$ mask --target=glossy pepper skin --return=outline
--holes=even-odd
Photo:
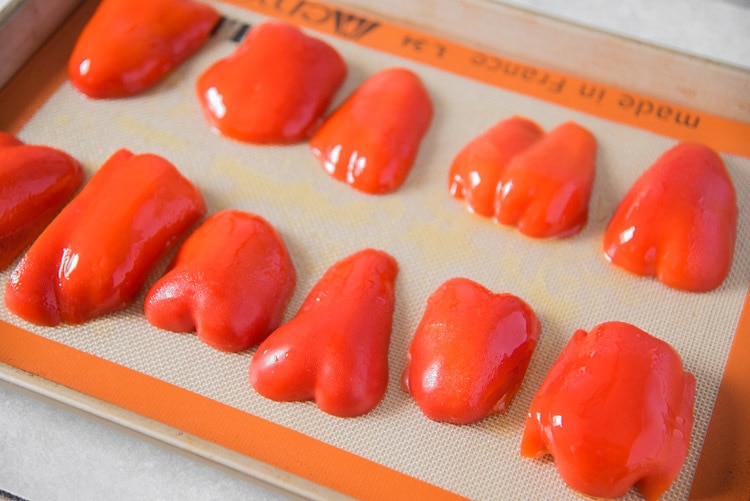
[[[429,297],[425,311],[411,342],[402,381],[405,387],[425,415],[432,420],[457,424],[469,424],[480,420],[492,414],[504,412],[519,389],[538,340],[541,328],[535,313],[524,301],[510,294],[495,294],[477,283],[465,278],[453,278],[444,283]]]
[[[212,7],[190,0],[104,0],[80,35],[68,62],[68,75],[74,86],[81,92],[91,98],[113,98],[133,95],[151,87],[201,46],[221,16]]]
[[[81,191],[58,215],[34,242],[12,273],[5,290],[5,303],[11,312],[28,321],[39,325],[54,326],[61,322],[77,324],[122,308],[132,303],[143,286],[152,267],[205,212],[205,204],[199,191],[165,159],[153,154],[134,155],[122,148],[112,155],[91,178]]]
[[[43,229],[78,188],[83,180],[83,172],[79,163],[67,153],[47,146],[27,145],[10,134],[0,132],[0,271],[8,266]]]
[[[663,154],[635,183],[620,204],[604,234],[603,245],[605,258],[612,263],[637,275],[654,276],[669,287],[692,292],[706,292],[720,286],[731,269],[736,238],[738,213],[735,188],[721,158],[712,150],[700,144],[680,143]]]
[[[510,161],[517,155],[545,136],[543,130],[535,123],[522,117],[513,117],[496,124],[468,143],[455,157],[449,170],[449,193],[455,198],[463,201],[468,212],[487,217],[494,216],[495,195],[503,173]]]
[[[382,251],[367,249],[353,254],[334,264],[311,290],[296,316],[275,331],[259,345],[250,365],[249,374],[250,382],[257,392],[267,398],[279,401],[300,401],[314,399],[321,410],[334,416],[351,417],[365,414],[377,406],[384,396],[388,382],[388,354],[395,301],[394,284],[398,269],[395,259]]]
[[[561,477],[574,490],[592,497],[613,498],[626,494],[635,484],[647,500],[656,500],[666,491],[677,476],[687,455],[693,421],[693,407],[696,381],[692,374],[684,371],[680,357],[670,345],[627,323],[609,322],[595,327],[588,333],[583,330],[576,331],[568,345],[550,370],[530,406],[521,445],[521,455],[532,458],[551,453]]]
[[[521,233],[533,238],[563,237],[572,235],[580,231],[587,221],[589,200],[595,176],[596,140],[586,129],[572,122],[568,122],[557,127],[511,159],[501,175],[497,185],[494,209],[494,218],[499,224],[516,226]]]
[[[392,192],[403,184],[414,163],[420,144],[430,125],[433,114],[433,106],[428,93],[418,76],[404,68],[392,68],[378,72],[366,80],[323,124],[310,141],[311,151],[328,174],[362,192],[370,194],[383,194]]]
[[[286,144],[306,140],[320,124],[321,118],[346,76],[347,70],[345,62],[334,48],[322,41],[308,36],[294,26],[282,23],[266,22],[253,27],[241,44],[233,54],[209,67],[198,79],[196,89],[203,112],[210,125],[222,135],[244,142],[263,144]]]
[[[156,327],[177,332],[196,332],[200,339],[209,345],[222,351],[237,352],[257,344],[280,325],[287,305],[293,293],[296,281],[296,272],[283,240],[273,227],[260,216],[236,210],[224,210],[213,215],[189,236],[181,247],[169,270],[147,293],[144,309],[147,320]]]

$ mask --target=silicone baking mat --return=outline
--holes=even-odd
[[[143,315],[143,294],[131,307],[80,326],[42,328],[23,322],[0,306],[0,362],[31,372],[357,498],[458,495],[474,499],[579,499],[559,478],[552,461],[521,458],[518,449],[530,399],[574,331],[612,320],[628,321],[673,345],[697,380],[694,429],[689,454],[679,477],[663,499],[682,499],[688,496],[730,348],[738,327],[750,280],[750,164],[747,125],[672,106],[668,123],[655,113],[634,113],[670,105],[452,44],[313,2],[244,2],[214,3],[226,19],[203,48],[157,86],[141,95],[124,99],[95,101],[84,98],[64,80],[16,132],[23,141],[60,147],[80,160],[89,176],[118,148],[161,154],[201,189],[211,212],[232,208],[259,214],[273,224],[284,238],[298,272],[298,284],[286,318],[293,316],[310,288],[333,262],[369,246],[390,252],[400,264],[390,357],[390,385],[382,404],[365,416],[346,420],[324,414],[312,403],[275,403],[262,398],[250,388],[246,375],[253,349],[237,354],[220,353],[201,343],[195,335],[170,333],[149,326]],[[302,25],[334,46],[348,62],[349,74],[334,107],[375,71],[396,66],[410,68],[422,78],[434,101],[435,117],[410,176],[401,190],[386,196],[367,196],[329,178],[304,144],[288,146],[252,146],[214,135],[201,114],[193,86],[198,75],[214,61],[233,52],[244,32],[270,15]],[[613,211],[637,176],[679,139],[701,140],[721,151],[739,194],[739,233],[732,272],[721,287],[704,295],[674,291],[651,279],[637,278],[604,262],[600,238]],[[507,412],[470,426],[439,424],[426,419],[399,385],[407,348],[429,295],[447,278],[466,276],[495,291],[517,294],[534,308],[543,324],[541,338],[521,390]],[[560,240],[531,241],[512,229],[469,214],[447,193],[447,171],[453,157],[465,143],[499,120],[515,115],[527,116],[547,130],[571,119],[588,128],[598,138],[597,173],[587,226],[578,236]],[[149,285],[162,273],[170,257],[165,258],[152,275]],[[3,284],[10,274],[11,266],[0,274]],[[634,490],[625,499],[639,499]]]

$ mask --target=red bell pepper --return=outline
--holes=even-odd
[[[510,294],[495,294],[477,283],[465,278],[454,278],[444,283],[429,297],[426,308],[409,347],[407,362],[402,381],[406,389],[426,416],[433,420],[461,424],[473,423],[495,413],[504,412],[519,389],[539,337],[541,326],[533,310],[519,298]]]
[[[293,293],[296,281],[295,269],[281,237],[269,223],[259,216],[235,210],[224,210],[210,217],[183,243],[169,271],[148,291],[145,302],[145,315],[150,323],[162,329],[179,332],[196,332],[201,340],[219,350],[234,352],[243,350],[258,343],[280,325],[287,305]]]
[[[511,159],[528,148],[544,136],[542,129],[535,123],[522,117],[514,117],[498,123],[468,143],[458,154],[452,162],[449,172],[449,192],[455,198],[463,201],[468,211],[486,217],[494,216],[495,195],[503,173]]]
[[[188,0],[104,0],[97,9],[78,39],[68,63],[68,74],[73,85],[86,95],[93,98],[108,98],[132,95],[152,86],[200,47],[220,18],[218,12],[210,6]]]
[[[654,276],[669,287],[694,292],[705,292],[720,286],[731,269],[736,238],[738,213],[736,194],[731,178],[719,156],[712,150],[702,145],[690,143],[681,143],[664,153],[635,183],[620,204],[605,233],[603,243],[605,259],[637,275]]]
[[[520,232],[528,236],[537,238],[569,236],[580,231],[586,223],[588,215],[588,205],[595,174],[596,140],[586,129],[572,122],[568,122],[559,126],[510,160],[500,177],[497,187],[494,211],[495,220],[501,224],[517,226]]]
[[[385,393],[388,382],[388,354],[395,301],[394,282],[399,269],[396,261],[389,255],[381,251],[367,249],[356,253],[334,264],[311,290],[296,316],[275,331],[259,345],[252,359],[249,370],[250,382],[257,392],[267,398],[278,401],[298,401],[314,399],[321,410],[335,416],[348,417],[365,414],[378,405]]]
[[[0,131],[0,148],[4,147],[17,146],[23,145],[24,143],[11,134],[4,132]]]
[[[83,172],[79,163],[64,151],[44,146],[26,145],[10,134],[0,132],[0,271],[8,266],[43,229],[78,188],[83,180]]]
[[[28,321],[42,325],[54,326],[61,322],[76,324],[125,307],[135,299],[153,266],[205,212],[205,204],[198,190],[166,160],[153,154],[134,155],[125,149],[118,151],[103,164],[81,191],[60,213],[34,242],[11,275],[5,289],[5,303],[11,312]]]
[[[429,127],[433,114],[433,106],[429,96],[420,79],[413,73],[403,68],[392,68],[380,72],[370,77],[327,119],[311,139],[310,146],[313,154],[320,162],[325,171],[337,180],[347,183],[356,189],[369,194],[382,194],[392,192],[402,185],[413,165],[421,142]]]
[[[334,48],[322,41],[306,35],[296,27],[287,24],[267,22],[254,26],[234,54],[215,63],[198,78],[196,90],[204,113],[211,126],[224,136],[251,143],[292,143],[307,139],[319,125],[323,114],[345,78],[347,71],[346,64]]]
[[[687,453],[692,429],[695,380],[693,375],[684,371],[680,356],[670,345],[629,324],[618,322],[609,322],[597,326],[588,333],[579,329],[550,370],[530,406],[521,445],[521,455],[531,458],[551,454],[562,478],[573,489],[587,496],[611,498],[625,495],[635,484],[646,499],[654,500],[667,490],[679,473]]]

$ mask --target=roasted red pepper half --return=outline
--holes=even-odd
[[[45,146],[26,145],[10,134],[0,132],[0,270],[8,266],[43,229],[78,188],[83,180],[83,172],[79,163],[64,151]]]
[[[605,259],[637,275],[654,276],[669,287],[694,292],[705,292],[720,286],[731,269],[736,238],[738,213],[735,189],[730,176],[721,159],[713,150],[700,144],[680,143],[663,154],[635,183],[620,204],[605,233],[603,243]]]
[[[360,191],[371,194],[382,194],[392,192],[403,184],[414,163],[420,144],[430,125],[433,114],[433,106],[429,95],[418,76],[406,69],[394,68],[378,72],[369,78],[329,117],[311,139],[310,145],[312,152],[328,174]]]
[[[589,201],[595,176],[596,140],[590,132],[576,123],[568,122],[557,127],[511,160],[504,171],[497,186],[494,213],[496,221],[502,224],[516,226],[520,232],[530,237],[540,238],[569,236],[579,232],[587,222]]]
[[[453,161],[449,170],[449,192],[455,198],[463,201],[468,211],[485,217],[493,217],[495,208],[495,195],[503,173],[511,159],[528,148],[544,136],[542,129],[535,123],[522,117],[514,117],[498,123],[468,143],[458,154]]]
[[[684,371],[681,358],[669,344],[628,323],[608,322],[595,327],[588,333],[581,329],[576,332],[559,358],[553,365],[530,405],[521,446],[521,455],[532,458],[551,453],[561,477],[574,490],[592,497],[613,498],[626,494],[635,484],[646,499],[655,500],[667,490],[679,473],[687,454],[692,429],[695,379],[692,374]]]
[[[308,36],[292,25],[268,22],[254,26],[234,54],[215,63],[198,78],[196,90],[204,113],[210,125],[222,135],[245,142],[262,144],[267,143],[285,144],[306,140],[320,124],[321,118],[346,76],[347,70],[345,62],[334,48],[321,40]]]
[[[282,238],[268,222],[259,216],[236,210],[226,210],[214,214],[189,236],[181,247],[169,270],[147,293],[144,309],[147,320],[156,327],[177,332],[196,332],[200,339],[209,345],[220,350],[234,352],[246,349],[258,343],[280,325],[287,305],[293,293],[296,281],[295,269]]]
[[[5,290],[5,303],[11,312],[28,321],[41,325],[54,326],[61,322],[77,324],[122,308],[132,303],[143,286],[152,267],[205,212],[205,204],[199,191],[166,160],[154,154],[135,155],[124,149],[118,151],[105,162],[80,192],[58,215],[34,242],[12,273]]]
[[[249,370],[250,382],[257,392],[267,398],[278,401],[301,401],[314,399],[322,411],[340,417],[350,417],[365,414],[377,406],[384,396],[388,382],[388,354],[395,301],[394,283],[399,268],[394,258],[382,251],[367,249],[358,252],[334,264],[311,290],[296,316],[275,331],[259,345],[252,359]]]
[[[519,298],[510,294],[494,294],[483,286],[466,278],[454,278],[445,282],[429,297],[426,308],[409,347],[406,366],[402,379],[404,386],[427,417],[436,421],[463,424],[476,422],[492,414],[504,412],[519,389],[538,340],[541,326],[533,310]]]
[[[467,144],[455,158],[449,171],[449,190],[452,196],[463,201],[469,211],[488,217],[492,215],[497,223],[517,227],[521,233],[533,238],[562,237],[573,235],[582,229],[588,219],[588,205],[595,175],[596,140],[586,129],[572,122],[562,124],[545,135],[535,123],[521,117],[514,117],[497,124]]]
[[[78,39],[68,63],[68,74],[73,85],[86,95],[93,98],[111,98],[133,95],[155,84],[201,46],[220,18],[218,12],[210,6],[189,0],[104,0],[97,9]]]

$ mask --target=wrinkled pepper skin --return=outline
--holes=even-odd
[[[462,200],[468,212],[487,217],[494,217],[495,196],[501,176],[511,159],[528,148],[544,136],[542,129],[535,123],[522,117],[514,117],[498,123],[468,143],[454,159],[449,170],[449,192],[455,199]]]
[[[499,224],[516,226],[522,234],[535,238],[563,237],[575,234],[583,228],[588,219],[588,205],[595,175],[596,141],[590,132],[573,122],[568,122],[557,127],[511,160],[500,177],[495,198],[494,217]]]
[[[392,68],[378,72],[366,80],[323,124],[310,141],[311,151],[328,174],[362,192],[370,194],[383,194],[395,191],[403,184],[414,163],[420,144],[430,125],[433,115],[433,106],[429,95],[418,76],[408,70],[400,68]]]
[[[681,143],[663,154],[634,184],[620,204],[605,233],[603,241],[604,255],[609,262],[637,275],[652,276],[671,288],[694,292],[710,291],[721,285],[731,270],[736,239],[738,212],[735,188],[721,158],[710,148],[695,143]]]
[[[114,98],[134,95],[152,86],[193,53],[199,49],[221,17],[212,7],[189,0],[104,0],[80,35],[68,62],[68,75],[74,86],[85,95],[92,98]]]
[[[260,344],[252,359],[249,370],[250,382],[257,392],[267,398],[278,401],[301,401],[314,399],[321,410],[334,416],[351,417],[365,414],[377,406],[384,396],[388,382],[388,354],[395,301],[394,283],[399,268],[394,258],[381,251],[366,248],[334,264],[323,276],[307,296],[296,316],[276,330]]]
[[[492,414],[504,412],[519,389],[539,338],[541,326],[533,310],[522,300],[510,294],[495,294],[477,283],[465,278],[453,278],[444,283],[429,297],[425,311],[411,342],[402,382],[424,414],[432,420],[457,424],[469,424],[480,420]]]
[[[54,326],[61,322],[79,324],[93,318],[125,307],[134,301],[153,266],[206,211],[202,195],[171,163],[153,154],[134,155],[123,149],[113,154],[99,169],[81,191],[58,215],[34,242],[12,273],[5,290],[5,303],[11,312],[28,321],[39,325]]]
[[[551,454],[562,478],[572,489],[591,497],[614,498],[626,494],[635,484],[647,500],[656,500],[667,490],[679,473],[687,454],[693,422],[693,407],[696,381],[692,374],[684,371],[680,357],[671,346],[632,325],[620,322],[608,322],[595,327],[589,332],[578,330],[551,369],[531,403],[522,439],[521,455],[533,458]]]
[[[5,269],[44,228],[75,192],[83,181],[83,172],[79,163],[65,152],[45,146],[27,145],[11,135],[0,131],[0,270]]]
[[[209,67],[198,79],[196,89],[199,100],[207,121],[219,134],[244,142],[260,144],[287,144],[306,140],[320,124],[322,117],[347,74],[346,64],[335,49],[321,40],[310,37],[292,25],[268,22],[254,26],[242,43],[233,54]]]
[[[189,236],[181,247],[169,271],[148,291],[144,307],[147,320],[156,327],[176,332],[196,332],[201,340],[211,346],[222,351],[237,352],[257,344],[280,325],[287,305],[293,293],[296,282],[296,274],[293,264],[281,237],[269,223],[259,216],[235,210],[226,210],[214,214]]]

